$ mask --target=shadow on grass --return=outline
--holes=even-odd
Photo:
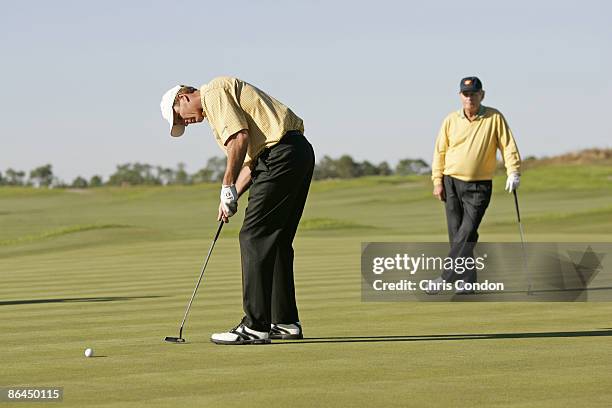
[[[407,342],[430,341],[471,340],[519,339],[544,338],[560,338],[583,337],[612,336],[612,329],[606,329],[602,330],[580,331],[550,332],[505,333],[473,334],[420,335],[416,336],[363,336],[329,337],[307,338],[302,340],[274,342],[271,344],[310,344],[333,343],[364,343],[387,342]]]
[[[136,296],[132,297],[96,297],[74,298],[43,299],[25,300],[0,301],[0,306],[34,304],[58,303],[71,302],[100,302],[123,301],[136,299],[140,299],[159,298],[164,296]]]

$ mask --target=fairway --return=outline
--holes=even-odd
[[[188,344],[164,344],[163,337],[175,335],[217,226],[218,185],[81,189],[76,191],[0,187],[0,387],[64,387],[64,407],[206,407],[226,405],[255,407],[378,406],[417,407],[607,407],[612,406],[612,303],[362,303],[360,287],[360,244],[364,241],[445,241],[447,237],[443,206],[431,196],[431,184],[427,176],[391,177],[314,182],[295,243],[296,291],[305,340],[293,342],[276,341],[266,346],[218,346],[209,342],[210,333],[231,328],[242,317],[241,280],[238,235],[245,204],[220,234],[184,332]],[[569,241],[612,242],[612,166],[551,166],[526,170],[518,193],[527,241]],[[495,178],[493,199],[480,229],[480,241],[520,241],[512,196],[502,191],[505,177]],[[84,358],[83,351],[92,346],[98,357]]]

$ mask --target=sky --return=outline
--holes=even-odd
[[[430,163],[435,137],[446,114],[460,108],[458,85],[462,76],[479,75],[487,94],[483,103],[501,110],[510,124],[522,156],[548,156],[584,148],[612,146],[612,23],[612,2],[604,1],[403,1],[203,1],[22,1],[3,2],[0,17],[0,110],[3,124],[0,136],[0,172],[10,168],[27,171],[50,162],[57,177],[69,182],[79,175],[88,178],[97,173],[107,178],[120,163],[137,162],[174,167],[182,161],[192,173],[204,167],[208,158],[222,155],[206,122],[189,127],[183,137],[173,139],[158,107],[162,93],[176,84],[201,85],[220,75],[236,76],[260,88],[287,105],[304,120],[306,136],[314,146],[317,157],[350,154],[354,159],[394,164],[401,158],[422,158]]]

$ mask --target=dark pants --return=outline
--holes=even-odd
[[[287,133],[278,144],[266,150],[258,157],[252,173],[252,181],[243,225],[239,235],[241,252],[243,287],[243,307],[246,316],[244,322],[251,329],[261,331],[269,331],[271,323],[293,323],[299,320],[295,296],[293,267],[294,253],[292,244],[305,204],[313,172],[315,160],[312,146],[300,132],[293,131]]]
[[[492,180],[466,182],[446,175],[443,179],[446,200],[445,205],[449,238],[451,248],[448,256],[454,259],[461,257],[474,257],[473,251],[478,239],[478,228],[489,204],[492,191]],[[452,270],[445,270],[442,275],[443,279],[453,282],[457,280],[462,280],[466,282],[477,282],[477,271],[473,268],[459,274]]]

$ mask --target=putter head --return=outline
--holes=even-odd
[[[174,337],[169,336],[165,337],[164,341],[172,343],[185,343],[185,339],[181,337]]]

